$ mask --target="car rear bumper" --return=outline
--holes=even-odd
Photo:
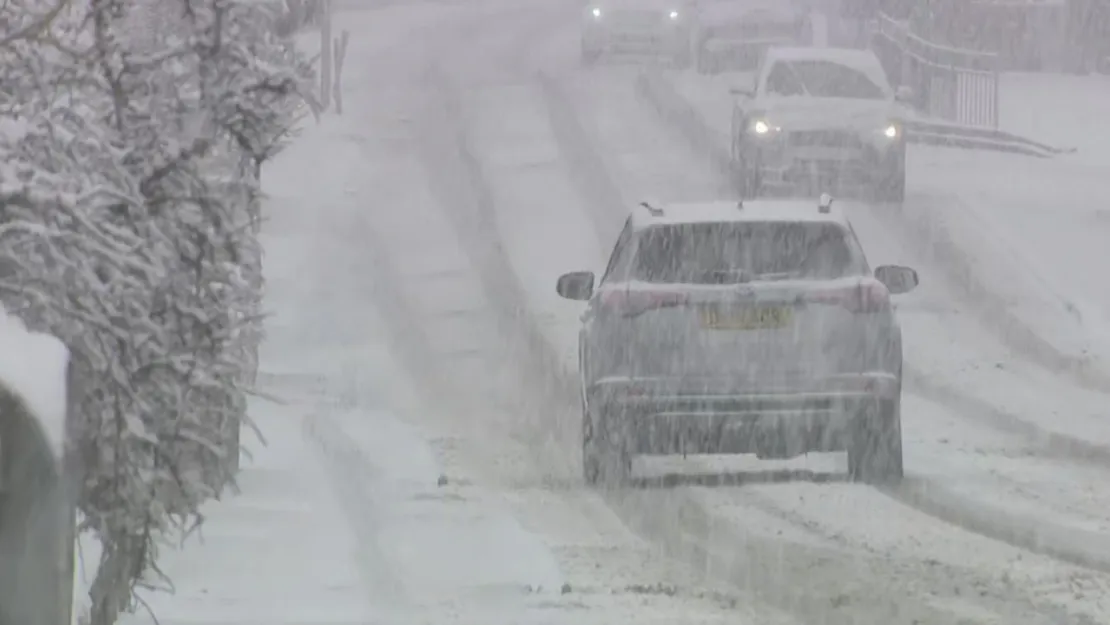
[[[848,448],[851,434],[861,421],[874,418],[879,407],[897,402],[900,396],[900,379],[888,373],[863,373],[828,377],[792,385],[733,388],[725,381],[700,381],[653,379],[604,379],[593,386],[590,395],[590,407],[601,407],[625,440],[626,449],[633,454],[659,455],[683,453],[720,454],[754,453],[767,457],[793,457],[807,452],[844,450]]]
[[[796,147],[776,146],[750,151],[750,158],[764,185],[782,184],[788,186],[815,180],[825,188],[846,183],[866,184],[879,182],[895,173],[904,171],[904,147],[893,143],[890,147],[881,148],[868,145],[847,147]]]

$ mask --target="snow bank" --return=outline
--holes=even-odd
[[[19,319],[10,315],[0,305],[0,380],[8,390],[21,399],[27,408],[38,420],[55,456],[60,460],[63,454],[65,429],[67,371],[69,359],[68,350],[61,341],[50,335],[29,331]]]

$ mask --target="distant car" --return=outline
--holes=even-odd
[[[902,380],[902,336],[890,296],[911,291],[919,281],[914,269],[883,265],[872,271],[848,219],[824,195],[820,201],[773,199],[637,208],[626,222],[599,283],[592,272],[568,273],[558,279],[557,291],[563,298],[588,301],[578,342],[583,421],[582,444],[584,478],[591,484],[612,484],[628,479],[633,455],[702,454],[754,454],[762,458],[788,458],[814,451],[847,450],[851,478],[871,482],[898,480],[903,474],[900,404]]]
[[[763,6],[729,0],[707,0],[699,5],[698,25],[694,52],[697,71],[708,74],[729,71],[754,71],[768,48],[772,46],[808,46],[813,44],[813,26],[807,11],[786,6],[779,2],[767,3]]]
[[[872,199],[901,203],[905,192],[906,143],[902,121],[907,110],[899,101],[911,97],[907,92],[894,92],[876,55],[868,50],[820,48],[770,47],[756,72],[754,84],[737,86],[731,129],[731,157],[739,188],[746,197],[757,197],[772,191],[786,189],[791,193],[831,190],[847,195],[845,188],[863,188]]]
[[[683,67],[688,65],[692,50],[692,5],[686,0],[600,0],[588,6],[585,12],[581,45],[582,63],[589,65],[596,63],[604,54],[626,54],[670,57],[674,65]]]

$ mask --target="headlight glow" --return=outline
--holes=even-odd
[[[672,20],[677,20],[679,16],[679,12],[675,10],[671,10],[669,14],[669,18]]]
[[[754,132],[761,135],[766,134],[771,130],[770,126],[764,120],[758,120],[753,123],[751,127]]]
[[[898,138],[900,134],[899,129],[895,124],[888,124],[883,131],[884,136],[890,139],[894,139]]]
[[[599,18],[602,16],[602,12],[600,8],[594,8],[590,11],[594,18]]]

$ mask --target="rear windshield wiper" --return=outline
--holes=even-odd
[[[746,270],[738,269],[729,269],[727,270],[716,270],[704,272],[703,276],[708,279],[703,281],[714,284],[741,284],[750,282],[753,278],[752,274]]]
[[[777,281],[795,279],[803,276],[803,272],[793,271],[786,272],[773,272],[758,274],[753,279],[763,281]]]

